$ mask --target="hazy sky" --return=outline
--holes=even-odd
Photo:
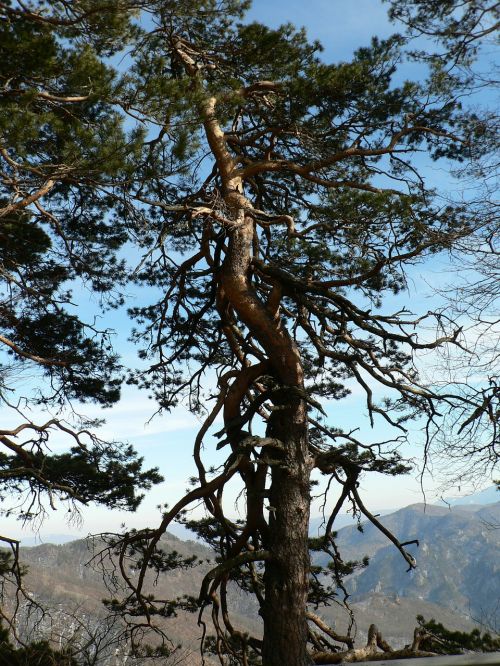
[[[158,512],[156,506],[161,503],[174,503],[184,491],[188,477],[195,472],[192,457],[192,442],[199,423],[185,408],[179,407],[169,414],[149,420],[154,410],[154,404],[144,395],[137,394],[131,387],[125,387],[122,401],[104,415],[108,423],[102,429],[103,438],[130,441],[144,458],[146,466],[159,466],[166,480],[149,495],[137,513],[132,515],[90,507],[82,511],[83,525],[67,525],[67,514],[63,507],[50,513],[41,529],[40,534],[62,533],[81,534],[119,528],[120,523],[139,528],[157,521]],[[311,38],[319,39],[325,48],[323,59],[336,61],[349,58],[354,49],[367,43],[374,34],[383,38],[395,30],[386,19],[386,7],[377,0],[291,0],[255,0],[249,16],[250,20],[260,20],[272,26],[287,22],[306,27]],[[422,500],[419,484],[413,476],[390,478],[373,475],[361,483],[368,506],[378,509],[394,508]],[[340,403],[326,405],[326,409],[336,426],[349,428],[365,421],[365,402],[360,390],[354,390],[352,395]],[[402,294],[403,301],[410,297],[413,306],[428,310],[426,282],[445,283],[450,277],[442,274],[439,262],[435,262],[423,275],[416,269],[410,293]],[[133,351],[126,344],[128,321],[122,316],[117,316],[110,325],[117,329],[117,346],[133,364],[135,360]],[[12,519],[2,519],[0,532],[15,537],[31,533],[29,528],[22,532],[20,525]],[[369,435],[371,442],[385,433],[378,425],[375,432]],[[86,407],[85,412],[94,416],[103,416],[99,409]],[[88,307],[82,294],[80,307],[83,311]],[[312,513],[318,513],[320,507],[316,503]],[[54,450],[62,444],[54,440]],[[428,478],[427,485],[432,489],[432,481]],[[419,449],[415,447],[415,456],[419,457]],[[485,486],[491,482],[485,478]]]

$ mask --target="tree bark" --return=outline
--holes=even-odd
[[[305,666],[312,663],[307,651],[307,621],[306,614],[309,570],[308,533],[310,498],[309,486],[310,468],[307,451],[307,410],[304,402],[297,400],[274,413],[268,430],[271,436],[278,438],[287,445],[282,463],[273,465],[269,502],[269,541],[268,548],[273,558],[266,562],[264,579],[265,583],[265,605],[263,610],[264,632],[262,658],[264,666]]]
[[[271,454],[271,485],[269,493],[269,521],[268,540],[265,546],[272,558],[265,563],[265,604],[263,609],[264,633],[262,658],[264,666],[305,666],[311,663],[307,650],[307,623],[306,612],[309,570],[308,533],[310,494],[309,482],[311,465],[308,453],[307,408],[305,401],[289,388],[303,389],[303,371],[299,351],[295,343],[278,317],[273,316],[255,294],[248,277],[251,258],[251,242],[253,234],[253,221],[248,217],[245,222],[231,234],[222,274],[222,287],[231,305],[253,333],[267,354],[271,373],[284,388],[268,424],[267,435],[280,441],[285,445],[283,451],[273,450]]]

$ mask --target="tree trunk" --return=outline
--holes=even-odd
[[[311,465],[308,453],[307,408],[305,401],[293,392],[292,387],[303,390],[303,371],[299,351],[279,316],[269,311],[257,297],[249,281],[249,271],[253,233],[253,222],[247,218],[247,222],[234,232],[230,238],[223,274],[223,286],[230,303],[261,344],[269,360],[270,372],[284,389],[282,399],[278,400],[268,425],[266,434],[281,441],[285,446],[283,451],[272,450],[271,458],[279,458],[271,464],[271,485],[269,493],[269,528],[265,546],[272,556],[265,566],[265,603],[262,612],[264,623],[263,666],[305,666],[311,663],[307,650],[307,626],[306,611],[309,570],[308,534],[310,495],[309,481]]]
[[[302,397],[294,395],[292,387],[303,390],[303,372],[299,350],[280,318],[272,314],[257,297],[248,279],[248,272],[253,226],[247,223],[231,235],[223,273],[223,289],[231,304],[256,337],[264,349],[269,360],[270,372],[283,387],[283,397],[277,401],[267,429],[268,436],[278,439],[285,445],[283,451],[272,449],[271,484],[269,495],[269,525],[265,547],[272,556],[265,566],[265,603],[262,612],[264,623],[263,666],[305,666],[312,663],[307,652],[307,626],[306,611],[310,563],[308,548],[308,533],[310,498],[310,474],[312,466],[308,451],[307,406]]]
[[[306,611],[309,571],[308,534],[310,495],[309,479],[311,468],[308,452],[307,421],[307,409],[305,401],[289,391],[282,403],[277,405],[268,425],[268,433],[285,444],[285,451],[278,454],[282,458],[277,465],[272,465],[272,479],[270,491],[270,522],[266,547],[273,557],[265,565],[265,604],[262,612],[264,621],[263,666],[305,666],[311,663],[307,653],[307,626]],[[265,351],[271,367],[270,372],[282,386],[303,389],[303,369],[299,350],[279,315],[279,303],[272,309],[260,300],[251,283],[251,264],[255,226],[253,218],[246,213],[252,206],[244,195],[243,181],[235,172],[236,163],[227,146],[225,137],[215,114],[216,98],[207,98],[201,108],[206,135],[220,171],[225,202],[232,215],[233,227],[228,235],[228,243],[225,257],[219,277],[219,303],[227,302],[244,322]]]
[[[310,561],[308,549],[308,532],[310,499],[308,450],[307,443],[307,416],[305,403],[298,400],[291,405],[274,413],[268,431],[271,436],[278,438],[287,445],[282,464],[273,466],[269,502],[269,543],[267,547],[274,557],[265,565],[265,606],[263,610],[264,634],[262,658],[264,666],[304,666],[312,663],[306,649],[307,639],[307,627],[306,610]]]

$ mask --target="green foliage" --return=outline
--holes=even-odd
[[[446,50],[446,55],[466,64],[476,55],[481,45],[481,40],[489,34],[496,32],[498,17],[498,8],[494,3],[490,3],[483,0],[470,0],[465,3],[460,3],[455,0],[397,0],[384,0],[390,4],[389,16],[395,21],[401,22],[407,26],[411,34],[422,34],[432,37],[434,41],[442,44]]]
[[[21,493],[24,487],[29,487],[33,493],[39,494],[48,486],[83,503],[95,502],[109,507],[133,511],[138,507],[144,495],[137,493],[138,489],[150,489],[152,485],[163,481],[156,468],[142,472],[143,459],[139,458],[131,446],[113,445],[101,443],[91,448],[73,447],[68,453],[47,455],[42,449],[30,456],[28,467],[24,457],[0,453],[0,476],[3,480],[2,493]],[[33,516],[24,512],[21,517],[28,519]]]
[[[469,652],[496,652],[500,650],[500,636],[493,636],[487,632],[481,633],[480,629],[475,629],[470,633],[458,631],[450,631],[441,624],[433,619],[426,621],[424,617],[420,615],[416,617],[419,627],[428,635],[420,644],[421,649],[430,651],[440,654],[459,654]]]
[[[223,641],[218,640],[218,637],[211,635],[207,636],[204,643],[204,647],[207,653],[219,656],[223,654],[228,666],[239,666],[241,663],[241,653],[245,653],[245,663],[249,666],[259,666],[262,664],[259,653],[251,646],[252,640],[247,633],[238,632],[235,636],[228,633],[224,635]]]
[[[123,47],[122,40],[138,33],[121,2],[109,2],[103,15],[101,3],[79,0],[63,15],[54,3],[34,2],[30,11],[18,11],[17,2],[4,3],[0,12],[0,126],[3,178],[0,188],[0,306],[1,334],[9,341],[0,365],[2,397],[10,391],[9,376],[38,366],[37,390],[25,399],[36,404],[61,410],[74,400],[110,406],[118,401],[124,372],[111,344],[111,333],[77,316],[73,292],[87,286],[106,307],[120,306],[126,274],[124,260],[118,256],[129,236],[117,219],[116,201],[111,190],[105,191],[115,177],[126,178],[140,152],[145,133],[139,130],[125,132],[123,115],[108,102],[118,93],[117,73],[102,58]],[[44,489],[61,497],[87,503],[93,501],[109,506],[134,510],[142,499],[139,489],[147,489],[161,479],[156,470],[142,471],[142,461],[129,446],[92,440],[88,446],[77,437],[79,445],[62,455],[52,455],[46,447],[52,426],[33,427],[34,437],[22,442],[20,452],[11,448],[0,454],[0,491],[3,497],[28,491],[37,501],[21,513],[25,519],[39,514]],[[29,206],[22,199],[47,186],[47,199]],[[44,20],[35,18],[40,10]]]
[[[12,570],[13,562],[13,556],[11,552],[2,548],[0,551],[0,577],[4,577],[9,574]]]

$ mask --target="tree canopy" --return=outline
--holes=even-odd
[[[479,0],[468,0],[462,3],[453,0],[442,2],[435,0],[404,0],[400,2],[385,0],[391,5],[389,14],[391,19],[403,22],[412,34],[420,34],[428,36],[435,42],[441,43],[445,48],[448,56],[458,62],[469,62],[471,56],[476,56],[478,50],[487,38],[494,38],[500,26],[500,14],[497,4]]]
[[[110,345],[108,332],[80,319],[72,301],[72,292],[82,282],[112,306],[125,275],[123,262],[116,255],[128,234],[113,222],[112,200],[100,190],[125,166],[136,150],[124,134],[120,116],[101,100],[112,91],[114,74],[99,58],[96,49],[67,41],[50,22],[36,21],[28,10],[19,15],[11,2],[0,5],[2,90],[0,94],[1,178],[0,242],[1,248],[0,344],[7,352],[0,367],[0,392],[3,404],[18,410],[27,405],[15,390],[17,375],[39,368],[41,379],[25,400],[41,407],[57,409],[73,401],[93,401],[109,407],[119,399],[122,368]],[[141,462],[129,445],[103,443],[83,425],[74,430],[60,418],[48,418],[44,424],[29,420],[1,426],[0,474],[2,499],[13,493],[24,497],[24,517],[35,517],[43,507],[40,499],[46,492],[86,503],[91,501],[134,509],[140,500],[137,489],[148,488],[160,478],[156,471],[141,472]],[[69,453],[50,454],[46,444],[50,434],[56,430],[68,440]]]
[[[351,636],[337,636],[311,609],[343,595],[343,575],[362,563],[344,563],[335,543],[335,519],[346,502],[372,522],[397,546],[409,569],[415,567],[415,554],[367,510],[358,486],[364,473],[402,474],[411,467],[399,452],[412,420],[423,426],[426,458],[444,422],[463,448],[468,440],[483,469],[496,463],[496,383],[431,381],[419,375],[418,356],[429,349],[466,349],[462,321],[445,309],[422,314],[386,306],[386,298],[404,291],[411,267],[443,252],[457,251],[492,233],[491,208],[474,196],[455,202],[426,184],[426,164],[482,164],[495,148],[490,116],[461,102],[465,81],[437,57],[430,59],[418,82],[405,80],[399,71],[407,40],[399,34],[358,49],[350,62],[325,63],[319,45],[288,23],[276,29],[243,20],[249,3],[242,0],[35,1],[29,5],[11,0],[0,3],[0,124],[2,285],[0,341],[14,362],[0,367],[0,390],[7,405],[11,372],[30,364],[42,373],[37,393],[24,398],[45,406],[91,401],[107,406],[116,402],[124,379],[155,397],[159,407],[167,411],[183,400],[203,421],[193,446],[196,475],[193,488],[163,515],[159,526],[109,538],[131,592],[115,606],[138,628],[172,612],[174,603],[145,593],[146,574],[191,564],[171,559],[157,545],[172,520],[185,520],[218,551],[219,563],[206,577],[195,608],[211,607],[216,636],[212,646],[221,658],[239,663],[290,664],[326,663],[354,645]],[[90,424],[78,431],[57,418],[41,425],[27,421],[0,431],[2,489],[21,493],[27,485],[35,502],[43,491],[80,501],[135,508],[139,500],[134,491],[159,481],[157,469],[144,472],[132,448],[98,440]],[[109,332],[77,317],[71,292],[84,286],[99,296],[103,308],[122,307],[130,279],[150,301],[128,310],[136,323],[132,335],[139,348],[140,369],[124,368],[112,349]],[[394,434],[381,441],[364,441],[327,420],[323,404],[344,399],[355,384],[364,392],[369,423],[381,419]],[[263,639],[246,635],[232,625],[227,598],[234,583],[256,597],[264,627]],[[322,539],[307,538],[313,474],[325,477],[331,510]],[[245,518],[232,520],[223,492],[231,479],[239,479],[245,503]],[[57,428],[74,441],[70,454],[51,455],[46,445],[50,429]],[[216,470],[206,454],[218,418],[223,417],[215,447],[228,454]],[[309,550],[324,550],[332,560],[326,569],[311,568]],[[192,522],[184,512],[199,500],[205,504],[206,519]],[[386,645],[375,629],[364,652]],[[130,558],[139,574],[127,574]]]

